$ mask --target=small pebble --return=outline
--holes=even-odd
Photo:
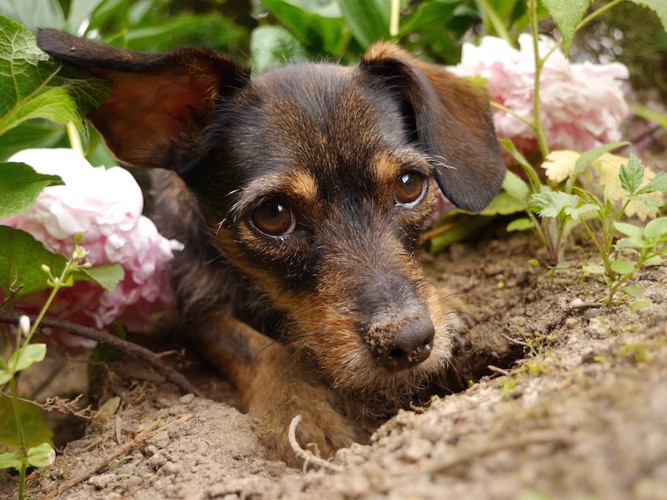
[[[87,481],[87,483],[93,486],[97,489],[100,490],[105,488],[112,484],[115,480],[115,475],[112,473],[108,473],[106,474],[98,475],[90,477]]]
[[[132,489],[137,487],[141,485],[142,481],[142,478],[138,476],[129,476],[126,480],[123,486],[127,489]]]
[[[170,441],[169,434],[165,431],[160,431],[149,441],[153,444],[159,448],[165,448],[169,445]]]
[[[183,404],[187,404],[191,403],[194,399],[195,396],[192,394],[188,394],[184,395],[179,398],[179,402]]]
[[[161,472],[167,475],[176,475],[181,470],[180,466],[172,462],[166,462],[160,469]]]
[[[578,322],[577,318],[570,317],[565,320],[565,325],[568,329],[572,329],[576,327],[577,326],[579,322]]]
[[[167,461],[165,457],[161,454],[159,453],[155,453],[148,461],[149,464],[152,468],[156,470],[163,466]]]

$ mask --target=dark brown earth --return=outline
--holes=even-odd
[[[424,264],[438,284],[464,293],[474,322],[456,363],[460,378],[471,381],[468,390],[435,400],[427,407],[402,412],[379,429],[369,445],[340,450],[334,461],[339,470],[295,470],[272,458],[258,440],[253,420],[235,409],[237,402],[233,388],[209,369],[177,351],[169,356],[213,400],[181,394],[152,370],[128,359],[112,362],[94,387],[107,416],[90,421],[85,436],[66,445],[53,466],[33,476],[30,493],[37,498],[49,493],[55,498],[185,498],[189,499],[278,498],[300,499],[404,498],[547,499],[556,498],[643,499],[667,498],[667,266],[641,270],[633,283],[642,288],[649,305],[635,311],[623,300],[612,307],[594,307],[604,291],[600,278],[584,277],[576,268],[592,253],[579,247],[570,250],[571,268],[556,270],[532,266],[528,260],[546,256],[529,234],[493,239],[492,235],[476,244],[457,244],[435,258],[425,257]],[[83,473],[80,483],[60,495],[57,489]],[[0,475],[0,493],[10,494],[11,478]],[[488,373],[478,383],[471,379],[482,372]],[[86,470],[94,464],[104,465],[99,471]]]

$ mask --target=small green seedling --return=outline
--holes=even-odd
[[[552,218],[558,220],[558,225],[568,229],[581,224],[590,240],[595,246],[601,259],[601,264],[581,266],[584,273],[602,275],[607,286],[607,296],[601,301],[606,305],[612,304],[617,293],[623,290],[630,296],[645,303],[636,287],[627,287],[628,283],[637,270],[645,266],[659,265],[667,254],[667,217],[658,217],[648,222],[645,226],[621,220],[626,214],[626,210],[631,203],[644,205],[648,214],[656,215],[661,205],[652,194],[667,192],[667,175],[662,173],[645,183],[645,166],[632,154],[626,165],[620,166],[619,180],[624,193],[622,203],[615,203],[604,196],[600,197],[586,189],[574,188],[573,193],[553,192],[533,194],[530,207],[543,218]]]

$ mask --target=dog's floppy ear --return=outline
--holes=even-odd
[[[505,169],[497,141],[490,111],[488,95],[465,80],[446,72],[443,68],[419,61],[390,43],[379,43],[370,48],[359,65],[362,71],[378,76],[402,101],[402,109],[412,136],[434,161],[436,179],[445,196],[457,206],[470,211],[481,211],[499,191],[504,177]]]
[[[246,83],[249,74],[232,60],[211,50],[199,48],[188,48],[161,54],[140,53],[111,47],[91,40],[82,39],[54,29],[43,29],[38,32],[37,43],[40,48],[53,57],[81,68],[97,76],[111,80],[112,88],[109,97],[88,116],[103,136],[114,155],[124,163],[135,166],[169,168],[180,172],[199,149],[203,129],[209,122],[220,95]]]

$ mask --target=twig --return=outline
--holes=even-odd
[[[509,371],[492,365],[488,365],[487,368],[488,369],[491,371],[492,371],[501,375],[507,376],[511,375]]]
[[[482,457],[496,453],[500,451],[524,448],[531,445],[538,444],[546,444],[568,446],[572,443],[572,439],[562,433],[538,433],[520,438],[504,440],[474,449],[466,451],[454,457],[435,462],[427,467],[427,471],[433,474],[444,473],[460,465],[468,463]]]
[[[147,362],[169,381],[178,387],[185,393],[191,393],[197,396],[201,396],[201,392],[182,375],[174,370],[162,361],[159,355],[143,347],[105,332],[92,328],[79,325],[63,320],[52,318],[44,317],[41,323],[42,327],[56,328],[78,336],[94,340],[111,346],[138,359]],[[15,313],[6,313],[0,312],[0,323],[16,323],[23,314]],[[28,315],[33,323],[36,316]]]
[[[157,420],[153,422],[138,434],[130,441],[118,447],[108,455],[93,465],[84,470],[81,474],[49,491],[45,496],[44,499],[58,498],[61,494],[82,482],[108,466],[111,462],[123,456],[128,454],[135,448],[141,445],[157,433],[177,422],[185,422],[193,416],[189,413],[163,425],[163,420]]]
[[[336,465],[316,456],[311,452],[302,448],[298,442],[296,436],[296,430],[302,419],[301,415],[296,415],[291,422],[288,431],[288,439],[291,447],[295,455],[304,461],[304,468],[311,464],[323,469],[335,472],[339,472],[344,469],[340,466]]]

